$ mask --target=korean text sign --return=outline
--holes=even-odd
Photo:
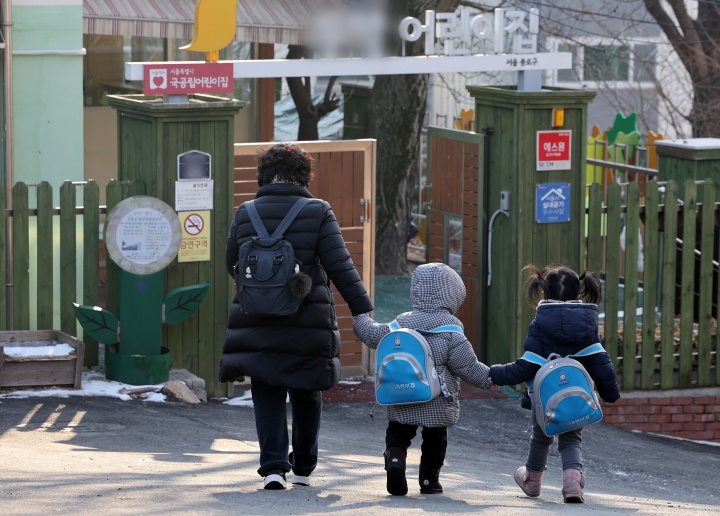
[[[536,150],[537,154],[536,171],[561,170],[571,170],[571,143],[572,131],[568,130],[552,130],[550,131],[537,131],[537,139]]]
[[[199,63],[151,64],[144,65],[144,86],[143,91],[145,95],[181,95],[196,94],[229,93],[234,92],[233,63]]]

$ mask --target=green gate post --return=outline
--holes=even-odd
[[[485,271],[478,282],[485,290],[481,293],[479,317],[484,331],[485,360],[490,364],[509,362],[521,355],[524,338],[534,313],[525,300],[521,269],[530,262],[542,267],[547,264],[563,264],[582,272],[585,262],[583,250],[586,199],[585,176],[587,109],[596,92],[549,88],[538,91],[518,91],[516,87],[471,87],[467,89],[475,99],[477,131],[485,134],[485,156],[478,179],[485,184],[485,194],[478,208],[480,220],[484,220],[477,239],[485,243]],[[570,169],[537,171],[536,144],[538,131],[571,130]],[[546,183],[570,183],[569,222],[540,223],[536,222],[536,205],[537,185]],[[508,216],[496,216],[492,227],[491,258],[491,285],[487,286],[487,272],[488,223],[501,206],[501,192],[509,192]],[[554,128],[552,117],[554,108],[563,108],[564,124]]]
[[[208,95],[189,95],[186,101],[163,102],[162,98],[139,95],[108,96],[109,104],[118,111],[118,180],[142,180],[146,186],[146,193],[175,207],[175,186],[177,178],[177,155],[193,150],[210,154],[214,185],[210,227],[211,260],[207,261],[180,263],[175,259],[163,273],[165,292],[188,285],[210,282],[209,290],[196,315],[180,324],[162,327],[162,344],[170,350],[171,367],[183,368],[204,379],[208,396],[226,395],[226,389],[217,381],[220,352],[226,327],[231,296],[230,283],[225,264],[225,244],[233,211],[234,173],[233,143],[234,139],[234,117],[243,104],[239,101]],[[117,317],[125,319],[123,307]]]

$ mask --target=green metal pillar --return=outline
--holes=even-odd
[[[476,131],[485,134],[485,154],[478,177],[484,186],[484,198],[480,200],[479,215],[484,222],[477,238],[486,243],[486,261],[479,285],[484,286],[479,305],[487,363],[507,363],[520,355],[527,328],[534,314],[525,299],[521,270],[525,264],[534,263],[539,266],[550,264],[564,264],[578,271],[583,271],[585,261],[583,253],[585,193],[585,173],[587,108],[596,92],[544,88],[540,91],[519,91],[514,87],[471,87],[467,89],[475,99],[476,113]],[[539,171],[537,149],[538,131],[571,131],[568,169]],[[536,199],[546,184],[565,184],[570,192],[569,206],[565,206],[569,220],[561,222],[537,222]],[[553,108],[563,108],[564,120],[561,126],[555,126],[552,118]],[[492,274],[490,286],[487,279],[490,266]],[[492,228],[487,227],[495,214]],[[500,213],[501,208],[506,208],[507,215]]]

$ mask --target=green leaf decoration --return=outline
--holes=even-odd
[[[176,289],[169,292],[165,295],[162,307],[162,322],[168,324],[175,324],[183,322],[191,316],[197,309],[201,303],[207,292],[209,287],[209,281],[204,283]]]
[[[110,345],[118,343],[119,339],[119,321],[112,313],[98,306],[81,305],[74,303],[76,317],[84,329],[91,337],[99,342]]]

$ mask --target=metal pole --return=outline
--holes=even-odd
[[[3,60],[3,128],[4,136],[3,147],[4,161],[3,165],[4,173],[4,182],[7,196],[6,205],[8,209],[12,209],[13,161],[13,148],[12,85],[13,81],[12,72],[12,0],[2,0],[2,22],[1,26],[5,41],[5,46]],[[6,249],[6,278],[0,280],[6,281],[7,286],[5,303],[7,314],[7,329],[13,329],[13,305],[11,301],[13,297],[13,242],[12,227],[7,218],[3,218],[6,225],[7,242]]]

